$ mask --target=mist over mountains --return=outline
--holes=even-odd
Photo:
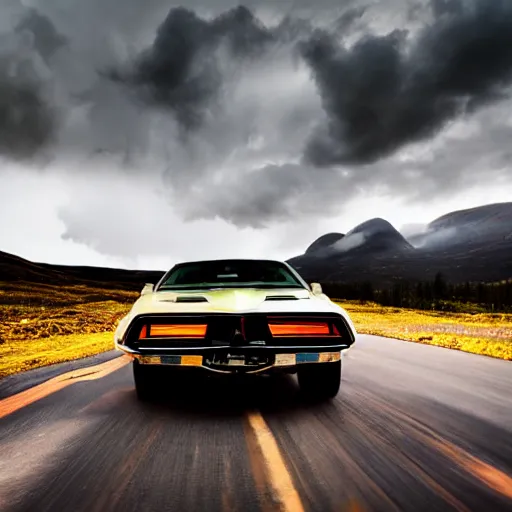
[[[409,232],[406,237],[384,219],[371,219],[357,226],[346,234],[332,232],[319,237],[306,249],[304,254],[292,258],[287,261],[309,282],[355,283],[370,282],[377,286],[385,286],[398,279],[417,281],[433,280],[438,272],[442,273],[445,280],[450,283],[479,282],[494,282],[512,279],[512,202],[487,205],[447,214],[418,229],[417,233]],[[112,286],[122,289],[139,290],[145,282],[156,282],[167,269],[159,271],[146,271],[36,263],[0,251],[0,282],[34,282],[42,284],[79,284],[91,286]]]
[[[434,220],[416,232],[411,232],[404,236],[387,221],[377,218],[366,221],[345,234],[339,233],[328,233],[315,240],[306,250],[304,254],[287,260],[309,281],[354,282],[370,281],[375,284],[387,284],[397,278],[412,280],[431,280],[440,271],[448,282],[482,281],[489,282],[512,278],[512,202],[494,204],[453,212]]]

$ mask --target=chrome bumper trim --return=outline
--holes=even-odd
[[[313,353],[302,353],[302,352],[282,354],[275,354],[274,363],[251,370],[248,365],[240,365],[236,364],[230,365],[226,365],[226,369],[212,368],[209,364],[205,364],[204,356],[176,355],[172,356],[175,360],[172,362],[162,362],[162,357],[169,357],[164,354],[147,356],[142,354],[133,353],[129,353],[133,358],[138,360],[140,364],[159,366],[181,366],[201,368],[212,372],[219,373],[233,374],[239,369],[243,369],[243,374],[251,374],[264,372],[274,368],[290,368],[306,364],[314,364],[340,361],[342,358],[342,351]]]

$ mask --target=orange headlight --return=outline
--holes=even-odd
[[[288,322],[269,321],[269,326],[272,336],[328,336],[332,335],[329,324],[325,322],[298,321]]]
[[[149,337],[163,337],[186,338],[204,338],[206,334],[207,324],[156,324],[149,326]],[[139,339],[148,337],[147,334],[147,328],[145,325],[141,330]]]

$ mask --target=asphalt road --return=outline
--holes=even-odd
[[[345,359],[341,393],[331,403],[316,405],[302,403],[294,377],[252,379],[243,381],[205,377],[174,380],[156,402],[144,405],[135,399],[130,365],[123,365],[124,358],[107,361],[100,369],[88,368],[62,382],[49,381],[23,393],[0,401],[0,491],[0,511],[201,511],[232,510],[383,511],[394,510],[421,511],[454,510],[491,511],[512,510],[512,363],[434,347],[362,335]]]

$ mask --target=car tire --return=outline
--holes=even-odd
[[[154,381],[153,369],[149,366],[140,364],[136,359],[133,363],[133,375],[137,397],[140,401],[147,401],[152,397],[154,389],[153,381]]]
[[[298,379],[301,392],[306,398],[316,401],[320,401],[332,399],[338,394],[341,383],[341,372],[342,366],[341,361],[327,363],[315,364],[307,363],[297,369]]]

